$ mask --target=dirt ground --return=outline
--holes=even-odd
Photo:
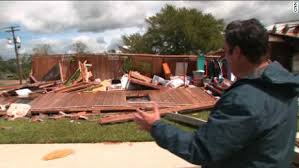
[[[0,145],[0,168],[69,168],[84,168],[88,167],[93,168],[97,167],[100,168],[152,168],[200,168],[200,166],[193,165],[187,162],[165,150],[157,146],[155,142],[144,142],[140,143],[107,143],[85,144],[22,144]],[[75,152],[63,158],[45,161],[41,158],[47,154],[55,150],[60,150],[63,149],[70,149]]]

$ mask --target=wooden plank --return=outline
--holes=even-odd
[[[129,78],[129,82],[131,82],[131,83],[140,85],[155,89],[159,89],[159,90],[163,89],[167,89],[167,88],[162,86],[156,85],[149,83],[138,80],[133,78]]]
[[[166,119],[181,123],[189,125],[194,127],[198,127],[203,125],[206,124],[207,121],[203,120],[193,117],[185,115],[174,113],[167,113],[165,116]]]
[[[150,78],[139,73],[140,72],[134,71],[130,71],[129,74],[130,77],[144,82],[151,83],[152,79],[153,78]]]
[[[59,93],[65,93],[77,90],[88,87],[93,85],[93,83],[89,83],[81,82],[80,83],[74,84],[70,86],[66,86],[66,87],[64,86],[59,88],[55,90],[54,91],[54,92]]]
[[[59,92],[60,96],[55,98],[59,100],[61,101],[59,101],[55,104],[55,108],[65,108],[65,100],[69,100],[70,94],[68,93],[60,93]],[[56,96],[58,93],[55,93]]]
[[[188,102],[192,104],[194,104],[198,103],[198,100],[194,98],[191,94],[188,93],[186,88],[181,88],[177,90],[180,94],[182,98],[183,98]]]
[[[75,100],[69,100],[73,102],[70,105],[66,106],[70,108],[75,107],[90,107],[93,105],[89,105],[92,100],[93,100],[94,96],[92,94],[86,93],[80,93],[76,92],[78,93],[74,93],[72,94],[76,95],[74,99]]]
[[[216,101],[211,97],[206,94],[203,90],[198,89],[196,94],[193,90],[189,97],[189,92],[185,91],[189,89],[174,89],[167,91],[113,91],[109,92],[87,93],[89,92],[83,93],[78,92],[70,93],[49,93],[39,97],[30,103],[32,107],[32,111],[37,112],[41,112],[58,111],[60,110],[65,111],[75,111],[86,110],[90,111],[99,110],[133,110],[140,107],[146,108],[149,106],[149,102],[137,102],[129,103],[125,100],[127,95],[134,96],[144,96],[149,94],[150,98],[155,101],[159,104],[160,108],[166,108],[173,107],[172,110],[177,111],[185,112],[189,112],[193,110],[199,110],[203,108],[209,108],[213,107]],[[198,98],[201,99],[202,95],[207,96],[206,100],[197,100]]]
[[[152,92],[154,93],[150,93],[149,95],[150,101],[153,101],[158,102],[159,98],[156,93]]]
[[[93,105],[95,106],[99,106],[103,105],[103,103],[107,94],[107,92],[98,92],[97,95],[97,99],[95,104]]]
[[[32,80],[32,83],[35,83],[40,82],[31,74],[29,75],[30,83]]]
[[[187,100],[182,97],[182,95],[177,91],[180,89],[175,89],[169,94],[173,95],[173,97],[175,101],[174,103],[179,104],[181,103],[186,104],[193,104],[187,101]]]
[[[116,123],[118,123],[130,121],[134,118],[134,114],[123,114],[121,115],[115,115],[107,117],[101,118],[99,122],[101,124]]]
[[[58,92],[65,93],[69,93],[70,92],[79,90],[88,88],[89,87],[96,85],[92,83],[87,83],[85,84],[84,84],[77,86],[66,89],[62,91],[60,91]]]
[[[33,108],[37,108],[46,107],[46,104],[47,106],[49,100],[52,98],[53,98],[54,94],[49,93],[44,95],[43,95],[30,102],[31,108],[31,109]]]
[[[212,96],[206,93],[203,88],[189,88],[185,90],[189,93],[190,93],[191,96],[195,98],[194,99],[198,100],[199,103],[205,102],[216,101],[215,97]]]
[[[114,115],[107,117],[101,118],[99,121],[100,124],[116,123],[120,123],[124,122],[131,121],[134,119],[134,113],[129,114],[115,115]],[[161,111],[160,109],[160,114],[163,115],[169,111],[169,109],[162,109]],[[152,111],[147,111],[150,113],[152,113]]]
[[[213,107],[215,105],[208,104],[210,105],[196,105],[185,107],[178,107],[170,108],[160,109],[159,111],[161,116],[163,116],[167,114],[168,113],[177,113],[177,112],[181,113],[185,113],[202,110],[207,109],[209,109]],[[100,124],[117,123],[125,122],[130,121],[132,121],[134,118],[134,114],[127,114],[123,115],[111,116],[109,117],[101,118],[99,121]],[[147,112],[151,113],[154,111],[149,111]]]
[[[103,101],[103,105],[107,105],[105,106],[110,105],[112,104],[113,96],[113,92],[107,92],[104,100]]]

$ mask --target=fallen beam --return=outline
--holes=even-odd
[[[55,90],[53,91],[56,93],[64,93],[73,91],[83,89],[97,84],[92,83],[80,82],[82,83],[78,83],[71,86],[64,87],[58,88]]]
[[[143,81],[147,83],[151,83],[152,79],[153,78],[150,78],[139,73],[140,72],[134,71],[130,71],[129,74],[130,77],[133,78],[134,78],[138,80]]]
[[[134,113],[135,113],[137,112],[133,112],[129,114],[113,115],[106,117],[101,118],[99,121],[100,124],[117,123],[127,122],[128,121],[132,121],[134,118]],[[173,111],[169,108],[165,109],[163,109],[159,110],[161,116],[162,116],[167,113]],[[147,111],[148,113],[152,113],[154,111]]]
[[[30,75],[29,78],[32,82],[33,80],[33,84],[34,83],[40,82],[32,75]]]
[[[214,103],[209,103],[211,104],[202,105],[204,104],[199,104],[186,107],[178,107],[162,109],[159,110],[161,116],[163,116],[168,113],[185,113],[197,111],[202,110],[209,109],[213,107],[214,107]],[[116,123],[120,123],[124,122],[131,121],[134,119],[134,113],[131,114],[117,115],[101,118],[99,121],[100,124]],[[151,113],[154,111],[149,111],[147,112]]]
[[[148,83],[143,81],[132,78],[129,78],[129,82],[131,83],[140,85],[148,87],[155,89],[161,90],[162,89],[167,89],[167,88],[162,86],[151,84],[153,83]]]
[[[86,89],[87,88],[96,85],[93,83],[87,83],[87,84],[75,87],[70,88],[63,91],[60,91],[60,93],[68,93],[74,91],[83,90],[81,89]]]
[[[106,112],[127,111],[135,111],[137,107],[138,108],[143,108],[148,109],[148,108],[146,104],[142,105],[142,104],[140,105],[121,106],[112,105],[114,106],[93,106],[89,107],[85,106],[86,107],[78,106],[73,106],[61,107],[43,108],[32,108],[31,111],[32,114],[45,113],[58,113],[61,111],[68,113],[76,112],[81,111],[100,111],[104,113]],[[175,106],[162,105],[158,107],[162,108],[160,109],[166,108],[173,107]]]
[[[205,122],[207,121],[203,120],[193,117],[189,116],[175,113],[167,113],[166,115],[165,113],[165,118],[169,120],[170,120],[180,123],[186,124],[194,127],[198,127],[203,125],[207,123]]]

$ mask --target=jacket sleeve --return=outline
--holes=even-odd
[[[207,124],[203,125],[194,133],[184,131],[170,125],[166,124],[159,120],[154,123],[151,129],[151,135],[159,146],[188,161],[194,164],[203,165],[209,164],[209,163],[224,159],[228,157],[248,144],[257,135],[256,126],[257,120],[254,114],[253,108],[248,106],[247,100],[237,95],[229,94],[218,101],[208,120]]]

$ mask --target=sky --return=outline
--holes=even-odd
[[[158,13],[167,3],[179,7],[194,8],[201,11],[206,14],[211,13],[216,19],[224,19],[225,24],[237,19],[241,19],[258,18],[266,27],[280,21],[299,20],[299,13],[293,13],[293,1],[26,1],[0,1],[0,56],[7,58],[11,58],[15,57],[13,46],[7,44],[7,38],[12,36],[4,30],[5,27],[19,25],[21,31],[15,32],[21,39],[21,47],[19,51],[21,54],[26,53],[32,53],[32,49],[39,44],[50,44],[54,52],[59,53],[71,53],[72,51],[69,46],[74,42],[81,41],[87,45],[90,52],[100,53],[111,49],[115,49],[118,45],[122,45],[121,36],[136,33],[144,33],[147,29],[145,19]]]

